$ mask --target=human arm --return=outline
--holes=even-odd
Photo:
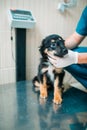
[[[69,49],[72,49],[76,47],[82,42],[85,37],[86,36],[81,35],[76,32],[74,32],[74,33],[67,38],[66,38],[65,42],[65,46]]]
[[[85,37],[86,35],[87,37],[87,5],[82,12],[82,13],[76,27],[76,31],[70,36],[65,40],[65,46],[70,49],[72,49],[78,46],[82,41]]]
[[[78,64],[87,64],[87,53],[78,53]]]

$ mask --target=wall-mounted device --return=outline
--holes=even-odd
[[[11,27],[20,28],[33,28],[35,25],[36,21],[31,11],[25,10],[14,9],[10,9],[9,12],[9,18]]]
[[[16,51],[15,49],[16,53],[15,52],[16,56],[16,81],[19,81],[26,80],[26,33],[27,31],[25,30],[29,29],[32,29],[35,25],[36,21],[33,15],[32,16],[32,12],[28,10],[11,9],[10,9],[9,12],[9,21],[11,28],[15,28],[15,35],[16,47]]]

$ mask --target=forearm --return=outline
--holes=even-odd
[[[77,34],[75,31],[72,35],[65,40],[65,46],[70,49],[72,49],[78,46],[84,38],[85,37],[78,34]]]
[[[78,53],[78,64],[87,64],[87,53]]]

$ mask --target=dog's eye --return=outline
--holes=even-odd
[[[52,43],[51,46],[52,49],[55,49],[56,47],[56,43]]]

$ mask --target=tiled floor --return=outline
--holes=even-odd
[[[87,93],[85,93],[75,88],[70,88],[68,91],[64,93],[63,98],[63,102],[61,105],[57,105],[53,104],[52,100],[53,96],[53,92],[51,90],[47,99],[45,100],[41,100],[39,97],[39,93],[34,92],[32,88],[32,83],[30,82],[19,82],[19,83],[3,85],[4,86],[0,86],[0,130],[87,130]]]

